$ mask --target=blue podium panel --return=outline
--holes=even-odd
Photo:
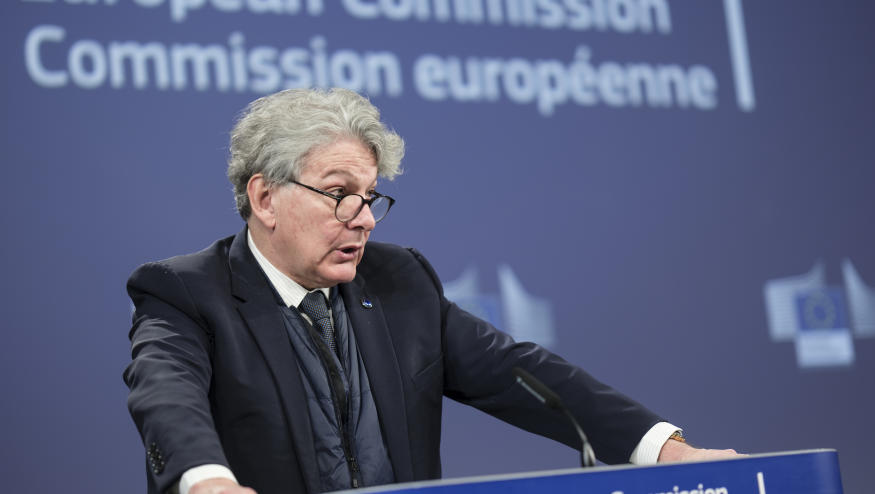
[[[650,466],[621,466],[563,470],[421,482],[349,491],[358,494],[370,493],[421,494],[500,494],[514,493],[593,494],[842,494],[842,488],[837,453],[833,450],[812,450],[807,451],[752,455],[748,457],[728,460],[688,463],[663,464]]]

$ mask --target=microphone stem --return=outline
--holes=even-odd
[[[595,458],[594,453],[589,443],[586,439],[585,434],[576,420],[567,408],[563,406],[562,411],[568,418],[574,427],[581,441],[581,446],[580,450],[581,456],[581,466],[585,468],[595,466]]]

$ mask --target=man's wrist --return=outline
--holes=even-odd
[[[195,467],[188,470],[181,476],[178,486],[178,490],[179,494],[188,494],[191,487],[201,481],[213,478],[224,478],[236,482],[236,478],[229,468],[223,465],[217,464],[208,464]]]
[[[629,460],[631,463],[639,465],[648,465],[657,463],[662,448],[671,435],[681,430],[676,426],[667,422],[660,422],[651,427],[643,437],[632,453]]]
[[[685,442],[669,438],[666,440],[661,449],[658,458],[657,462],[672,462],[683,461],[685,458],[694,448]]]

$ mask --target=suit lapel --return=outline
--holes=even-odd
[[[400,370],[384,315],[379,300],[366,294],[362,277],[359,274],[353,282],[340,285],[340,290],[368,376],[381,424],[382,429],[397,482],[414,481],[409,441],[405,403]]]
[[[308,492],[319,492],[320,488],[311,422],[308,412],[301,399],[305,394],[296,358],[287,334],[281,312],[276,305],[276,297],[247,244],[247,234],[245,228],[232,242],[229,257],[233,295],[239,300],[238,310],[261,351],[275,381],[284,410],[286,420],[290,428],[291,438],[301,473],[304,478]]]

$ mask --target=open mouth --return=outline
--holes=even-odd
[[[340,246],[337,250],[345,256],[354,256],[361,250],[362,246],[358,244],[349,244]]]

